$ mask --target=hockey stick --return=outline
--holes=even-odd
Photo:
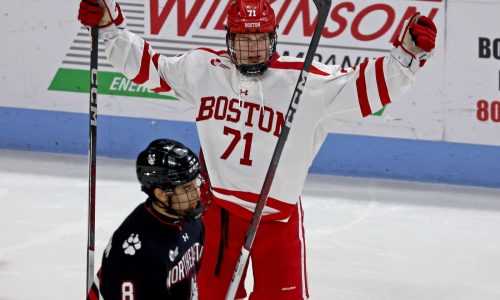
[[[89,113],[89,150],[88,154],[89,162],[89,182],[88,205],[88,232],[87,255],[87,297],[93,284],[94,270],[95,233],[95,199],[96,177],[96,143],[97,121],[97,87],[98,51],[98,27],[93,27],[91,30],[91,42],[90,65],[90,90]]]
[[[297,109],[301,95],[304,89],[312,62],[331,6],[331,0],[313,0],[318,12],[318,19],[303,66],[301,71],[285,118],[285,122],[275,148],[259,197],[240,255],[235,268],[231,282],[226,295],[226,300],[234,300],[243,272],[248,261],[249,256],[256,233],[262,217],[263,212],[281,155],[292,124],[294,115]]]

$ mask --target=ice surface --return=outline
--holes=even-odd
[[[500,299],[500,189],[491,189],[382,180],[309,175],[303,194],[305,217],[310,299],[386,300],[417,299],[461,299],[465,300]],[[69,300],[85,298],[88,191],[87,158],[83,156],[0,150],[0,300]],[[99,265],[102,252],[111,234],[135,206],[145,199],[136,180],[133,161],[99,158],[97,162],[96,251],[96,269]],[[251,286],[251,278],[246,282]]]

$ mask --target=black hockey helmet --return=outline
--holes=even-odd
[[[189,148],[176,141],[167,139],[157,139],[150,143],[148,147],[139,154],[136,161],[136,169],[137,177],[141,185],[141,189],[149,195],[154,188],[158,187],[168,191],[173,191],[176,186],[186,183],[196,178],[200,172],[200,165],[196,154],[192,152]]]

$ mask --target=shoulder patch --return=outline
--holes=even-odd
[[[139,238],[139,234],[136,234],[132,233],[129,237],[129,238],[124,241],[122,245],[123,250],[124,248],[124,253],[131,256],[135,255],[137,251],[141,249],[142,246]]]

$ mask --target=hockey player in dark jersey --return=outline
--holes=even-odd
[[[203,239],[204,231],[200,216],[202,209],[202,203],[200,199],[200,165],[197,157],[190,149],[178,142],[166,139],[159,139],[154,141],[143,151],[139,154],[136,163],[136,171],[142,190],[148,195],[148,199],[137,207],[124,221],[114,233],[103,254],[102,265],[87,299],[124,300],[169,300],[198,299],[196,278],[203,249]]]

